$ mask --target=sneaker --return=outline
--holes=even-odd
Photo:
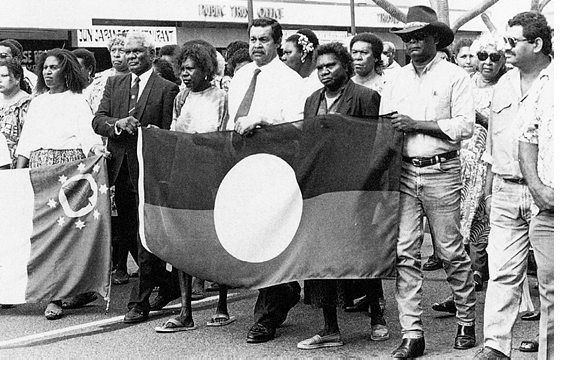
[[[336,333],[324,336],[316,335],[310,338],[305,340],[298,343],[297,348],[302,349],[308,350],[321,348],[328,347],[333,347],[342,346],[343,344],[340,333]]]
[[[501,352],[495,349],[488,347],[489,346],[485,346],[475,355],[474,359],[477,360],[510,360],[510,357],[507,356]]]

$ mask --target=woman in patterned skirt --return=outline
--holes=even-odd
[[[17,168],[34,168],[58,164],[86,158],[90,154],[108,154],[102,143],[101,137],[95,134],[92,128],[91,123],[93,117],[90,107],[81,93],[86,83],[77,59],[70,51],[61,49],[53,49],[41,55],[38,65],[39,72],[37,87],[38,96],[31,101],[16,152],[17,156]],[[56,300],[49,303],[45,311],[45,318],[50,319],[58,319],[63,316],[62,301]],[[81,298],[82,305],[97,299],[95,293],[86,293],[75,297]]]

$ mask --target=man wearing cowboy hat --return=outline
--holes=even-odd
[[[424,333],[421,318],[421,289],[423,280],[420,255],[423,238],[422,220],[424,212],[435,235],[435,248],[447,274],[447,279],[452,290],[457,311],[458,326],[454,344],[455,349],[468,349],[475,346],[475,297],[473,276],[470,260],[462,245],[462,237],[460,231],[460,200],[461,184],[459,152],[461,141],[472,136],[475,116],[470,81],[467,73],[457,66],[436,56],[438,50],[451,44],[454,38],[452,30],[445,24],[438,21],[435,11],[425,6],[413,6],[408,11],[406,23],[403,28],[390,30],[402,39],[412,62],[396,72],[393,82],[383,90],[381,100],[381,113],[397,112],[392,115],[391,123],[396,130],[404,133],[403,158],[401,177],[400,210],[401,214],[397,250],[397,262],[396,295],[402,332],[402,344],[391,353],[394,359],[408,359],[423,355],[425,347]]]

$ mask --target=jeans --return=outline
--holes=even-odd
[[[460,160],[456,158],[442,163],[424,167],[416,167],[407,163],[402,164],[400,195],[400,221],[397,251],[397,260],[396,297],[403,338],[415,338],[423,336],[423,328],[421,319],[422,309],[421,305],[423,276],[421,266],[421,249],[424,234],[422,222],[424,212],[434,235],[434,246],[436,254],[442,261],[457,309],[457,319],[460,324],[473,325],[475,318],[475,297],[473,276],[471,261],[462,244],[462,236],[460,232],[460,193],[461,189]]]
[[[531,245],[529,237],[529,225],[531,218],[531,210],[532,198],[527,186],[509,182],[497,175],[493,178],[489,242],[488,247],[489,277],[484,310],[484,345],[500,351],[507,356],[511,356],[512,330],[518,316],[522,292],[522,286],[526,276],[528,253]]]
[[[546,360],[554,360],[554,213],[545,211],[532,218],[530,226],[530,236],[534,249],[535,257],[537,264],[537,275],[539,284],[540,304],[541,317],[540,322],[539,346],[538,359]]]

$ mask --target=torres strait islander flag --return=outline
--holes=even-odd
[[[235,287],[260,288],[294,280],[393,277],[395,273],[396,246],[398,233],[399,183],[401,164],[402,133],[398,133],[383,118],[367,120],[337,115],[327,115],[305,120],[300,130],[291,123],[259,128],[250,137],[243,137],[232,131],[195,134],[143,128],[139,138],[138,151],[139,163],[140,231],[142,244],[157,256],[189,274]]]
[[[105,158],[98,156],[78,161],[32,169],[0,170],[0,304],[13,304],[57,300],[89,291],[96,291],[108,300],[111,252],[110,215],[108,179]]]

